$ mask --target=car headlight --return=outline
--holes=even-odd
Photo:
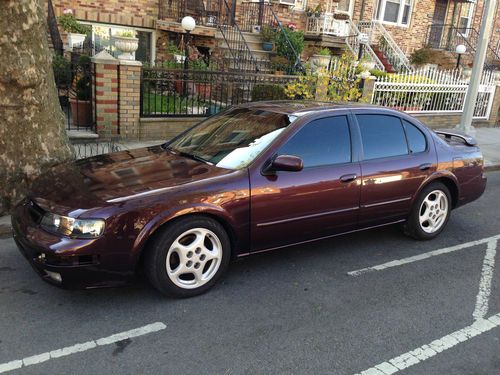
[[[48,231],[72,237],[81,238],[95,238],[100,236],[104,232],[105,221],[101,219],[76,219],[69,217],[48,213],[46,213],[41,220],[41,226]]]

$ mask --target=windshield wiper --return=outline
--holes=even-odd
[[[177,151],[179,155],[190,158],[194,160],[198,161],[211,165],[213,165],[213,163],[202,157],[197,155],[188,153],[183,151]]]

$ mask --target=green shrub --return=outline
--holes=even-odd
[[[72,33],[85,34],[89,34],[93,28],[91,26],[82,24],[77,21],[73,14],[64,14],[58,17],[58,22],[62,29],[67,32]]]
[[[317,53],[318,55],[325,56],[331,56],[331,52],[330,49],[329,49],[325,47],[326,48],[321,48]]]
[[[285,89],[282,85],[276,84],[256,84],[253,88],[251,93],[252,101],[275,100],[283,100],[287,98],[285,93]]]
[[[52,64],[54,75],[55,82],[57,87],[66,87],[70,85],[71,81],[71,70],[69,61],[62,56],[56,54],[53,59]]]
[[[411,63],[418,66],[422,65],[430,62],[432,52],[429,48],[423,47],[425,48],[418,49],[413,52],[410,57],[410,59]]]
[[[295,31],[285,28],[284,28],[276,34],[276,51],[278,55],[287,58],[291,62],[295,63],[296,59],[295,51],[299,58],[304,48],[304,35],[302,31]],[[290,42],[288,44],[287,37]],[[290,45],[290,43],[293,48],[293,51]]]
[[[275,35],[276,33],[274,29],[266,25],[264,25],[261,30],[260,35],[262,42],[273,42],[275,39]]]

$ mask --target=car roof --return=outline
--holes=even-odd
[[[266,101],[245,103],[238,106],[240,108],[247,108],[257,110],[264,110],[291,115],[300,116],[313,112],[334,110],[345,109],[359,109],[363,108],[384,109],[388,109],[376,105],[352,102],[344,102],[340,103],[336,102],[326,102],[307,100],[285,100],[281,101]]]

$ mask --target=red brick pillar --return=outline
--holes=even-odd
[[[118,79],[119,67],[120,61],[115,58],[105,51],[103,51],[93,57],[92,61],[95,65],[95,99],[96,129],[99,136],[106,138],[115,137],[119,135],[119,120],[118,116],[119,102],[119,95],[118,90],[119,84]]]
[[[121,138],[134,139],[138,139],[140,135],[139,129],[140,109],[140,93],[141,75],[142,63],[137,61],[125,60],[120,60],[119,85],[119,114],[120,134]]]

